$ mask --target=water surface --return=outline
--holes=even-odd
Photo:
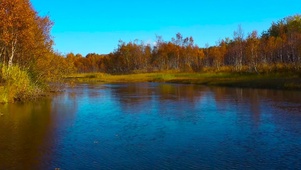
[[[62,170],[77,169],[297,169],[301,167],[301,93],[297,91],[290,91],[208,87],[193,85],[184,85],[157,83],[132,83],[128,84],[102,84],[94,85],[84,84],[69,88],[63,93],[52,98],[25,104],[16,104],[0,105],[0,169],[53,169],[58,168]]]

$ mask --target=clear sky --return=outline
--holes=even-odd
[[[119,39],[128,42],[138,39],[148,43],[152,43],[156,40],[156,35],[162,36],[164,40],[170,40],[176,33],[180,32],[184,37],[191,36],[195,39],[195,43],[203,48],[207,42],[210,45],[215,45],[218,40],[227,37],[232,38],[235,31],[240,24],[246,35],[253,30],[257,30],[260,34],[263,30],[267,30],[273,21],[276,21],[290,15],[301,14],[301,4],[300,0],[254,0],[250,1],[236,0],[153,0],[149,1],[137,0],[31,0],[33,6],[40,15],[49,15],[51,19],[55,24],[51,32],[55,42],[54,49],[63,54],[71,52],[85,55],[93,52],[101,54],[109,53],[116,49]]]

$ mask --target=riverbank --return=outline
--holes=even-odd
[[[241,87],[244,88],[255,88],[276,89],[280,89],[301,90],[301,76],[297,74],[291,73],[276,73],[262,74],[240,73],[180,73],[167,72],[163,73],[147,73],[139,74],[117,75],[112,75],[101,73],[97,73],[75,74],[64,77],[66,81],[72,83],[112,83],[135,82],[161,82],[176,83],[195,84],[211,86]]]

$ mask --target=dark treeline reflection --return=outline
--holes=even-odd
[[[185,85],[149,83],[132,83],[134,84],[118,85],[114,85],[115,87],[112,91],[112,95],[120,102],[120,106],[124,113],[133,114],[160,114],[171,115],[177,117],[186,116],[189,114],[195,114],[194,110],[198,108],[198,102],[207,88],[199,86],[189,85]]]
[[[219,112],[226,112],[226,108],[229,107],[239,106],[242,112],[247,111],[248,113],[257,115],[261,113],[263,109],[268,109],[268,107],[262,108],[264,104],[272,107],[276,107],[280,109],[284,109],[296,110],[300,109],[301,97],[301,92],[261,89],[224,88],[220,87],[209,88],[209,87],[194,85],[190,85],[147,83],[134,83],[132,84],[117,84],[113,86],[112,94],[120,103],[123,109],[131,111],[125,113],[148,113],[147,110],[153,107],[159,107],[160,109],[160,113],[165,114],[164,108],[173,109],[165,105],[173,104],[173,107],[178,107],[177,113],[182,110],[190,112],[194,109],[202,107],[206,107],[206,105],[202,105],[205,101],[207,105],[214,105]],[[263,100],[266,103],[262,103]],[[288,106],[287,103],[291,103]],[[160,108],[162,104],[163,108]]]
[[[297,113],[300,117],[301,111],[301,92],[291,91],[272,90],[262,89],[251,89],[229,88],[224,88],[212,88],[211,91],[213,92],[215,101],[220,113],[225,113],[228,108],[237,109],[238,116],[240,116],[246,119],[249,119],[253,121],[253,123],[258,125],[262,120],[262,116],[267,116],[267,114],[271,115],[276,118],[277,117],[280,122],[282,115],[286,113],[288,114]]]

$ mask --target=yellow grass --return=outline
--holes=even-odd
[[[287,89],[301,89],[301,77],[297,75],[291,74],[262,74],[262,75],[246,73],[213,73],[215,72],[207,73],[187,73],[165,72],[161,72],[159,73],[147,73],[139,74],[117,75],[113,75],[102,73],[73,74],[65,77],[67,81],[74,83],[80,82],[81,83],[111,83],[134,82],[162,82],[177,83],[198,84],[214,86],[244,87],[257,88]]]

